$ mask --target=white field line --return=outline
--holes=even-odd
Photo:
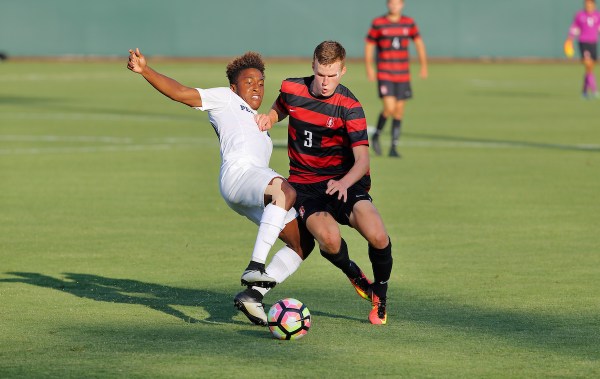
[[[499,148],[512,149],[535,148],[541,148],[548,147],[560,149],[593,150],[600,150],[600,145],[588,144],[575,144],[571,145],[547,143],[521,143],[517,141],[513,142],[487,142],[483,141],[479,142],[475,141],[454,141],[407,141],[399,143],[400,145],[410,147],[423,147],[428,148],[432,147],[447,148],[469,148],[492,149]]]
[[[124,137],[126,138],[103,136],[63,136],[49,135],[43,136],[35,135],[37,136],[27,135],[0,135],[0,141],[17,142],[85,142],[96,143],[100,142],[105,143],[130,144],[134,141],[132,138]]]
[[[139,115],[109,114],[105,113],[77,113],[73,112],[67,113],[13,113],[8,112],[0,114],[0,120],[46,120],[61,121],[65,120],[84,121],[122,121],[153,122],[158,122],[167,120],[170,122],[176,122],[182,120],[172,116],[166,115],[151,115],[153,116]]]
[[[12,74],[0,75],[0,82],[15,82],[28,81],[32,82],[43,81],[72,81],[91,80],[122,79],[122,75],[116,73],[102,72],[97,72],[93,73],[87,72],[81,72],[79,73],[60,73],[56,74],[40,73],[16,74]]]
[[[173,145],[128,145],[124,146],[120,145],[110,145],[108,146],[73,147],[66,147],[62,148],[58,147],[40,148],[26,148],[4,149],[0,149],[0,155],[27,155],[50,154],[79,153],[117,152],[122,151],[133,151],[156,150],[168,150],[173,148]]]
[[[132,144],[136,142],[134,138],[128,137],[96,136],[69,136],[47,135],[0,135],[0,141],[18,142],[22,141],[29,142],[78,142],[101,143]],[[176,137],[167,137],[165,138],[153,138],[144,140],[144,142],[155,144],[157,143],[174,144],[196,144],[217,143],[217,138]]]

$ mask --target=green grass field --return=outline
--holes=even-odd
[[[125,69],[126,60],[115,63],[6,62],[0,65],[0,378],[72,377],[177,378],[321,378],[325,377],[496,378],[600,377],[600,103],[579,98],[581,67],[573,64],[432,64],[428,81],[414,79],[415,98],[407,104],[400,158],[372,157],[373,196],[392,237],[395,260],[389,294],[388,326],[376,327],[367,323],[369,304],[357,297],[346,278],[315,252],[290,279],[273,290],[265,300],[267,306],[282,297],[297,297],[311,309],[314,325],[304,340],[274,341],[267,329],[252,325],[232,306],[232,298],[240,289],[239,278],[250,256],[257,228],[227,208],[218,192],[219,148],[205,112],[196,112],[161,96],[140,77]],[[224,62],[150,62],[157,69],[189,86],[225,86]],[[344,81],[364,104],[371,125],[381,107],[373,84],[366,81],[362,65],[351,63]],[[267,62],[267,94],[262,110],[266,111],[276,96],[282,77],[309,75],[310,62],[286,63]],[[353,229],[342,229],[352,257],[370,273],[365,242]],[[284,124],[271,132],[276,144],[271,167],[287,174]],[[389,124],[382,145],[389,146]]]

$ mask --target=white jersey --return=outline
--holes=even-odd
[[[208,111],[209,119],[219,138],[222,161],[224,165],[230,161],[245,160],[259,166],[268,167],[273,148],[272,141],[266,131],[260,131],[254,119],[257,112],[250,107],[246,102],[229,88],[225,87],[207,89],[197,89],[201,95],[202,107],[195,108],[204,111]]]
[[[256,112],[240,97],[229,88],[223,87],[208,89],[197,89],[201,95],[202,106],[194,109],[208,111],[209,120],[218,135],[222,160],[219,179],[221,194],[229,207],[259,225],[264,209],[264,193],[271,180],[276,177],[283,177],[268,167],[273,148],[272,141],[266,131],[260,131],[254,119]],[[292,207],[286,218],[286,223],[295,218],[295,211]]]

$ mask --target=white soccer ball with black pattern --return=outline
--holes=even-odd
[[[275,338],[282,340],[292,340],[301,338],[306,335],[311,325],[311,316],[309,310],[303,303],[296,299],[290,298],[286,298],[276,302],[270,309],[268,313],[268,325],[271,332]]]

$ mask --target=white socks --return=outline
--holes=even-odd
[[[299,267],[303,260],[290,248],[284,245],[273,257],[269,265],[267,266],[266,271],[267,275],[275,279],[278,284],[281,283],[295,272]],[[269,289],[255,286],[254,289],[260,292],[264,295],[269,291]]]
[[[288,211],[273,204],[268,204],[265,208],[261,220],[251,260],[260,263],[265,263],[269,252],[285,225],[285,219]]]
[[[267,274],[273,278],[276,279],[277,283],[281,283],[295,272],[303,261],[298,255],[297,253],[287,246],[284,246],[277,252],[266,269]]]

